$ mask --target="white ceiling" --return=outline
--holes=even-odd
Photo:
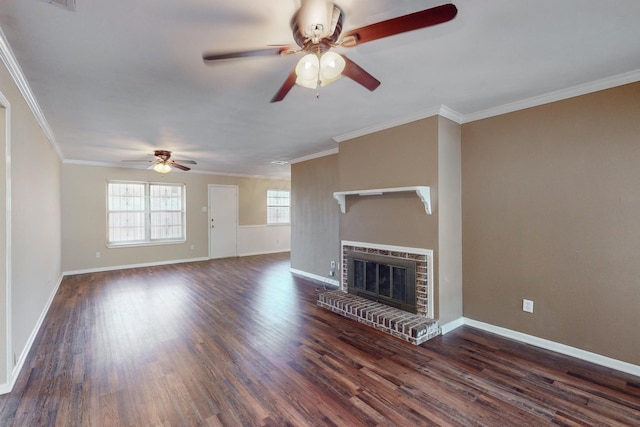
[[[0,26],[50,127],[56,144],[65,161],[120,164],[121,160],[143,158],[156,149],[172,150],[177,157],[197,160],[196,170],[220,173],[288,177],[290,167],[271,164],[272,160],[294,160],[336,148],[340,140],[359,132],[430,115],[442,108],[460,123],[501,111],[604,87],[640,80],[640,0],[548,0],[526,1],[500,0],[457,0],[458,16],[448,23],[376,41],[350,49],[339,49],[383,83],[374,93],[345,78],[320,90],[318,99],[315,91],[295,86],[282,103],[268,103],[295,64],[298,56],[238,59],[207,66],[202,62],[203,51],[253,49],[272,44],[293,44],[289,23],[300,0],[171,0],[76,0],[75,12],[42,0],[0,0]],[[344,31],[445,3],[437,0],[335,0],[345,13]]]

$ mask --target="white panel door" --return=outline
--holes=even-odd
[[[238,188],[235,186],[225,186],[209,185],[209,259],[237,256],[238,201]]]

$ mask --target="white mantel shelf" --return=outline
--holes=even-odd
[[[399,187],[378,189],[355,190],[334,192],[333,197],[339,202],[341,213],[346,213],[346,196],[356,195],[359,196],[370,196],[381,195],[386,193],[403,192],[415,192],[425,206],[425,210],[427,214],[431,214],[430,186],[410,186],[408,187]]]

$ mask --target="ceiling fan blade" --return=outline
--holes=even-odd
[[[182,165],[174,161],[169,162],[169,163],[171,167],[176,167],[174,168],[180,169],[184,171],[189,171],[190,169],[191,168]]]
[[[382,83],[354,62],[349,59],[346,56],[342,55],[346,63],[345,67],[342,73],[345,76],[353,80],[366,88],[371,91],[375,90],[375,89]]]
[[[147,163],[155,161],[153,160],[147,160],[142,159],[138,160],[121,160],[121,162],[130,163]]]
[[[285,81],[278,91],[273,97],[270,102],[273,103],[277,102],[282,101],[291,89],[296,83],[296,79],[297,77],[295,71],[295,67],[290,73]]]
[[[357,45],[401,33],[415,30],[450,21],[456,16],[458,11],[455,5],[451,4],[446,4],[440,6],[383,21],[356,29],[346,32],[343,37],[355,37]]]
[[[197,162],[193,160],[177,159],[176,162],[179,162],[185,164],[189,164],[196,165],[197,163]]]
[[[258,49],[243,51],[220,53],[211,52],[203,54],[203,61],[208,62],[220,60],[250,57],[265,56],[279,56],[295,52],[293,48],[289,46],[284,47],[273,47]]]

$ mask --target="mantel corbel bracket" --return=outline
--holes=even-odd
[[[340,207],[341,213],[346,213],[346,196],[356,195],[359,196],[368,196],[381,195],[386,193],[401,192],[415,192],[425,207],[425,213],[431,215],[430,186],[411,186],[409,187],[398,187],[379,189],[355,190],[334,192],[333,196],[337,201]]]

